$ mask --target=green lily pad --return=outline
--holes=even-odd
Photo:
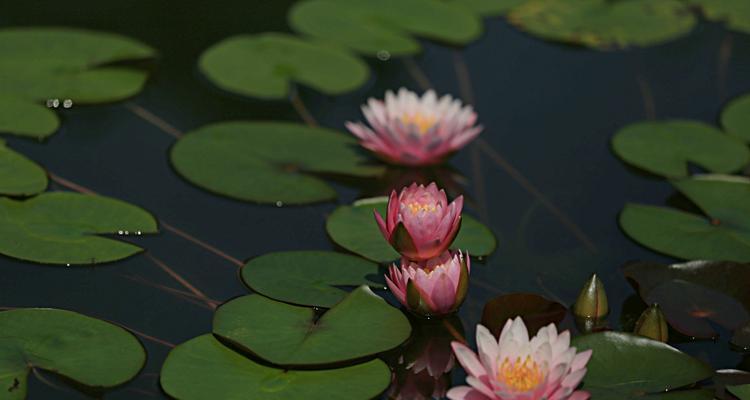
[[[667,390],[672,390],[689,385],[707,378],[713,375],[713,370],[701,362],[664,343],[631,334],[615,332],[605,332],[580,336],[573,339],[572,343],[579,351],[593,349],[593,355],[587,366],[588,371],[584,379],[584,389],[592,392],[592,398],[615,399],[630,399],[642,397],[657,398]]]
[[[708,20],[715,21],[725,22],[728,29],[743,33],[750,34],[750,3],[744,0],[688,0],[689,4],[701,7],[703,13]]]
[[[741,400],[750,400],[750,384],[743,385],[729,386],[726,389]]]
[[[0,140],[0,194],[15,196],[27,196],[39,193],[45,190],[47,186],[47,176],[45,171],[39,165],[20,154],[7,147],[4,141]]]
[[[689,176],[688,163],[694,163],[711,172],[722,173],[730,173],[738,170],[750,162],[750,151],[743,142],[709,125],[694,121],[680,120],[641,122],[629,125],[619,131],[612,139],[612,145],[615,153],[627,163],[655,174],[671,178],[683,178]]]
[[[286,304],[257,295],[244,296],[233,300],[221,306],[214,315],[214,333],[240,347],[274,364],[287,366],[312,365],[321,365],[362,358],[394,348],[404,342],[411,334],[411,327],[407,318],[398,310],[373,293],[368,287],[362,286],[351,293],[335,306],[318,318],[314,309]]]
[[[22,201],[5,198],[0,198],[0,253],[14,258],[46,264],[92,264],[118,260],[140,252],[142,249],[134,245],[113,239],[97,236],[95,234],[116,234],[120,232],[130,234],[157,233],[157,224],[152,215],[140,208],[112,198],[66,192],[50,192]]]
[[[26,397],[28,375],[32,368],[43,369],[63,376],[75,382],[91,388],[107,388],[120,385],[132,379],[142,368],[146,359],[145,350],[137,339],[126,330],[110,323],[85,316],[74,312],[54,309],[16,309],[0,312],[0,390],[3,399],[19,400]]]
[[[386,364],[380,360],[373,360],[366,363],[335,369],[307,371],[284,370],[269,367],[259,364],[224,346],[211,335],[207,334],[192,339],[177,346],[169,354],[163,365],[160,378],[161,386],[168,395],[179,400],[234,399],[293,400],[365,400],[373,398],[387,388],[390,382],[390,371]]]
[[[448,3],[463,6],[476,13],[482,16],[496,16],[504,14],[527,1],[528,0],[444,0]]]
[[[701,177],[673,182],[674,187],[699,207],[707,217],[669,208],[634,204],[627,204],[619,217],[621,228],[633,239],[643,245],[657,251],[683,259],[702,259],[744,262],[750,261],[750,181],[737,177],[714,176]]]
[[[241,200],[265,203],[303,204],[334,199],[337,192],[322,179],[314,174],[336,174],[363,177],[380,175],[384,169],[380,166],[366,165],[367,159],[357,151],[357,142],[351,137],[328,129],[308,127],[300,124],[279,122],[250,122],[236,121],[207,125],[189,133],[177,141],[171,151],[171,161],[177,171],[189,181],[212,192]]]
[[[108,33],[67,28],[10,28],[0,30],[0,54],[4,55],[0,63],[0,85],[3,89],[0,111],[0,131],[21,135],[43,138],[53,133],[59,124],[52,110],[45,110],[41,104],[50,99],[72,100],[73,104],[86,104],[117,101],[134,95],[140,91],[147,78],[148,72],[132,68],[112,65],[119,62],[153,58],[156,52],[146,45],[123,36]]]
[[[385,216],[387,205],[387,199],[382,197],[365,199],[356,202],[350,206],[340,206],[330,215],[326,223],[327,232],[333,241],[340,246],[352,252],[377,262],[390,262],[399,258],[399,254],[389,245],[378,228],[373,215],[373,209]],[[452,247],[466,251],[473,256],[487,256],[495,250],[496,240],[491,231],[485,226],[470,216],[463,214],[461,227],[458,235]]]
[[[367,285],[375,287],[383,287],[382,283],[370,280],[366,276],[378,274],[378,265],[359,257],[325,251],[291,251],[266,254],[248,261],[241,271],[242,280],[254,291],[276,300],[300,305],[330,308],[343,299],[349,293],[337,287]]]
[[[432,0],[380,0],[376,2],[365,0],[304,0],[296,3],[288,13],[289,25],[298,32],[328,41],[370,56],[375,56],[382,51],[397,56],[417,53],[422,49],[418,41],[413,35],[457,45],[466,44],[474,40],[481,34],[482,28],[481,21],[465,7]]]
[[[366,64],[346,51],[319,43],[305,40],[287,34],[273,33],[265,33],[256,35],[243,35],[231,37],[220,42],[209,48],[201,55],[199,63],[202,72],[215,84],[225,90],[243,95],[272,99],[283,98],[289,94],[290,82],[300,83],[330,95],[335,95],[354,90],[366,82],[369,72]]]
[[[648,46],[663,43],[685,35],[691,31],[696,23],[696,18],[683,3],[677,0],[661,0],[657,2],[646,0],[611,1],[606,0],[530,0],[514,8],[508,15],[509,21],[520,29],[543,39],[578,44],[599,49],[623,48],[633,46]]]
[[[721,116],[721,124],[726,131],[735,135],[750,143],[750,95],[745,95],[730,102],[723,110]]]

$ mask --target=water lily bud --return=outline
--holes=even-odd
[[[387,90],[384,101],[370,98],[367,104],[362,106],[362,111],[369,124],[346,122],[347,129],[360,140],[361,145],[389,163],[410,166],[422,166],[438,164],[471,141],[482,131],[482,126],[476,125],[477,115],[469,105],[463,106],[461,101],[448,95],[438,98],[434,91],[430,90],[420,97],[413,92],[401,87],[397,94]]]
[[[586,282],[579,295],[574,305],[573,310],[575,316],[587,318],[600,318],[607,315],[609,311],[608,306],[608,302],[605,290],[603,284],[595,274],[592,274],[591,278]]]
[[[663,342],[668,342],[668,326],[665,317],[658,304],[654,303],[643,312],[636,323],[634,333],[656,340]]]
[[[426,186],[414,184],[402,189],[400,193],[392,192],[388,202],[385,219],[375,210],[375,218],[383,236],[403,257],[413,261],[424,261],[441,256],[450,246],[458,233],[460,227],[463,196],[459,197],[449,204],[444,190],[438,188],[434,182]]]
[[[465,255],[459,251],[447,251],[440,256],[423,262],[418,262],[402,259],[400,266],[392,264],[386,277],[386,283],[398,300],[414,313],[421,316],[443,316],[455,312],[464,300],[467,294],[470,269],[470,260],[467,254]]]

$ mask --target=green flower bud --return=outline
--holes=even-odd
[[[573,307],[573,312],[575,316],[586,318],[600,318],[605,316],[609,313],[607,296],[603,285],[596,275],[592,274],[591,278],[586,282],[579,295]]]
[[[635,325],[634,333],[662,342],[667,342],[668,338],[668,326],[665,317],[658,304],[654,303],[641,314]]]

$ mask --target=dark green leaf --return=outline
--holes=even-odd
[[[0,194],[15,196],[27,196],[39,193],[45,190],[47,186],[47,177],[46,173],[39,165],[7,147],[4,141],[0,140]]]
[[[745,95],[730,102],[723,110],[721,116],[721,124],[726,131],[735,135],[741,138],[747,142],[750,142],[750,95]]]
[[[53,111],[42,105],[19,97],[0,95],[0,132],[5,133],[10,133],[16,135],[37,138],[43,138],[55,132],[59,126],[59,122],[57,116]]]
[[[473,12],[483,16],[493,16],[502,15],[528,0],[444,0],[448,3],[462,6],[467,8]]]
[[[741,400],[750,400],[750,384],[746,384],[748,385],[728,386],[727,388],[732,394],[736,396]]]
[[[688,0],[688,3],[701,7],[702,10],[707,19],[713,21],[726,22],[728,29],[747,34],[750,34],[750,2],[743,0]]]

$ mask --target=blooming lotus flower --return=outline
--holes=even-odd
[[[446,95],[438,99],[435,91],[429,90],[420,98],[413,92],[401,87],[397,95],[390,91],[385,92],[385,102],[370,98],[367,105],[362,105],[362,112],[369,123],[370,127],[360,122],[355,123],[347,122],[346,127],[359,138],[362,146],[372,151],[388,162],[401,165],[416,166],[430,165],[440,163],[451,154],[464,146],[481,132],[482,126],[475,126],[477,116],[470,106],[462,106],[461,101]]]
[[[459,196],[449,205],[444,190],[438,190],[436,184],[432,183],[426,187],[414,183],[397,194],[392,190],[388,203],[385,220],[375,211],[375,217],[381,231],[386,240],[403,256],[411,260],[425,260],[439,256],[449,248],[456,236],[460,227],[463,196]]]
[[[423,262],[418,262],[402,259],[400,267],[395,264],[391,265],[386,280],[388,286],[398,300],[414,313],[425,316],[442,316],[454,312],[461,304],[466,297],[470,268],[470,259],[459,251],[447,251],[439,257]]]
[[[570,347],[570,336],[568,330],[558,334],[554,323],[542,328],[530,341],[527,329],[519,316],[515,320],[507,320],[498,342],[486,327],[477,325],[476,338],[479,356],[462,343],[453,341],[452,346],[457,358],[468,374],[467,383],[471,386],[461,386],[450,389],[446,396],[452,400],[586,400],[590,396],[588,392],[575,390],[587,371],[585,367],[591,356],[591,350],[577,353],[575,347]]]

